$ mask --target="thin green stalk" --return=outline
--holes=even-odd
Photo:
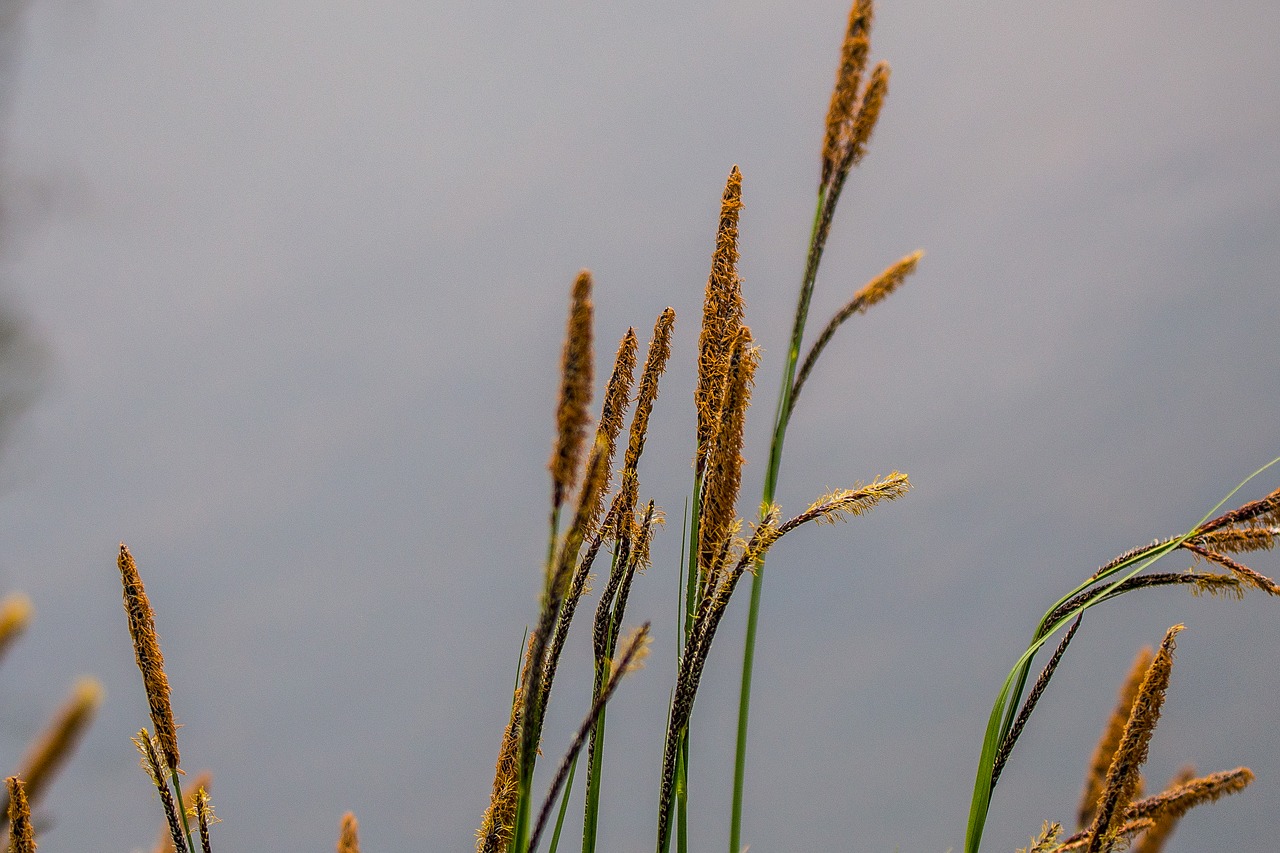
[[[184,802],[179,779],[179,774],[176,768],[171,768],[171,778],[175,792],[177,807],[180,812],[189,852],[194,853],[195,847],[188,817],[184,806]]]
[[[677,853],[688,853],[688,779],[687,772],[689,756],[689,729],[686,727],[681,737],[677,755],[676,780],[675,790],[677,815],[676,838]]]
[[[785,434],[791,411],[793,385],[812,293],[821,256],[821,245],[824,240],[823,223],[830,220],[824,215],[827,199],[826,187],[819,191],[813,222],[808,257],[797,306],[795,320],[780,390],[761,505],[762,517],[773,503],[776,493]],[[745,640],[739,706],[729,847],[729,853],[740,853],[742,809],[745,781],[746,750],[754,653],[763,578],[763,556],[754,566]]]
[[[548,853],[556,853],[573,785],[576,768],[577,756],[575,756],[570,767],[568,778],[563,792],[557,820],[549,846]]]
[[[965,853],[978,853],[994,787],[991,780],[995,755],[1010,729],[1035,654],[1050,638],[1077,616],[1093,606],[1106,600],[1126,581],[1136,576],[1198,534],[1201,527],[1250,481],[1279,462],[1278,456],[1248,476],[1219,501],[1187,532],[1175,538],[1141,549],[1128,558],[1119,562],[1100,575],[1089,578],[1057,601],[1042,617],[1033,641],[1017,661],[1001,687],[987,725],[976,778],[966,834]],[[1095,588],[1087,599],[1064,613],[1048,625],[1049,620],[1067,602],[1091,587]],[[1097,585],[1106,581],[1111,581],[1104,586]]]
[[[532,812],[532,780],[537,748],[536,739],[530,748],[529,741],[522,733],[519,755],[518,780],[518,794],[512,843],[509,849],[513,853],[522,853],[527,850],[531,828],[530,823]],[[526,685],[522,726],[540,727],[540,711],[537,707],[537,695],[540,691],[541,662],[536,660],[530,669],[530,683]],[[544,597],[551,595],[550,580],[555,569],[557,536],[559,521],[559,507],[551,512],[548,550],[545,572]],[[534,636],[533,643],[545,643],[545,637]]]
[[[698,567],[702,475],[695,475],[691,502],[690,529],[684,585],[683,646],[687,646],[693,629],[693,623],[700,601],[702,585]],[[677,853],[688,853],[688,788],[689,730],[687,726],[680,735],[677,750],[677,759],[675,784]]]
[[[597,833],[605,728],[605,709],[602,705],[597,715],[593,732],[590,754],[582,848],[583,853],[594,853]],[[602,684],[608,682],[608,674],[604,673],[600,680]]]

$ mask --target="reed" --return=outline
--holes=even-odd
[[[773,416],[760,502],[741,505],[747,422],[763,353],[751,331],[739,265],[745,177],[735,165],[725,181],[711,250],[691,390],[694,425],[689,447],[670,450],[693,462],[679,563],[678,615],[672,627],[678,652],[663,734],[655,813],[657,853],[689,850],[691,728],[698,695],[719,629],[744,578],[749,577],[728,837],[730,853],[741,853],[752,674],[766,558],[778,541],[803,527],[848,520],[908,494],[912,483],[899,471],[824,493],[802,510],[785,512],[777,500],[785,440],[802,391],[818,381],[821,356],[848,321],[890,298],[918,268],[923,253],[909,252],[853,293],[809,344],[803,360],[810,306],[839,200],[853,168],[862,161],[887,98],[890,73],[887,63],[871,64],[872,0],[855,0],[849,14],[819,150],[816,204]],[[651,562],[651,544],[664,520],[661,508],[641,487],[641,464],[663,377],[672,354],[673,308],[659,313],[637,383],[639,341],[633,327],[621,335],[593,431],[591,410],[595,378],[594,276],[584,269],[572,281],[553,418],[548,536],[536,610],[528,627],[496,760],[490,797],[476,834],[476,853],[533,853],[547,836],[553,853],[561,841],[579,759],[585,758],[581,850],[594,853],[608,812],[604,798],[608,710],[623,682],[646,658],[653,630],[649,620],[624,634],[631,591]],[[1198,594],[1239,597],[1252,590],[1280,597],[1280,585],[1241,562],[1241,555],[1272,549],[1280,532],[1280,491],[1219,514],[1240,486],[1184,533],[1134,548],[1107,562],[1049,606],[997,694],[981,747],[965,841],[965,853],[978,853],[994,790],[1091,608],[1141,590],[1176,586]],[[1155,652],[1141,652],[1087,767],[1076,833],[1064,838],[1061,823],[1045,822],[1027,853],[1109,853],[1133,842],[1142,853],[1159,853],[1178,821],[1192,808],[1241,790],[1254,779],[1247,767],[1200,777],[1187,769],[1158,794],[1142,797],[1140,774],[1165,701],[1180,625],[1175,625]],[[117,557],[128,627],[152,724],[134,738],[166,819],[162,850],[211,853],[208,778],[197,781],[189,799],[182,794],[177,727],[152,608],[131,552],[121,543]],[[568,734],[553,770],[537,773],[548,740],[544,727],[569,632],[594,579],[597,602],[590,624],[591,684],[581,724]],[[85,724],[87,700],[66,713],[24,766],[26,785],[10,777],[8,807],[15,843],[30,835],[29,802]],[[28,617],[21,599],[0,606],[0,654]],[[349,811],[340,821],[337,853],[359,853],[357,821]],[[1193,564],[1184,572],[1152,572],[1155,562],[1177,553]],[[1035,656],[1056,636],[1058,641],[1036,680],[1030,681]],[[1277,458],[1244,482],[1280,463]]]

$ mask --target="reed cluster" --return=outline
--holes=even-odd
[[[596,851],[602,818],[608,706],[625,678],[643,665],[654,628],[648,620],[624,632],[632,585],[651,564],[651,543],[665,517],[653,498],[641,498],[641,462],[672,345],[675,312],[668,307],[656,317],[641,366],[639,339],[633,327],[620,336],[596,418],[592,416],[595,376],[594,277],[584,269],[571,284],[550,458],[549,522],[537,610],[526,633],[488,802],[476,834],[476,853],[556,852],[564,834],[579,762],[585,762],[579,845],[584,853]],[[908,253],[854,293],[813,339],[803,357],[810,304],[838,201],[852,169],[863,159],[888,93],[889,65],[869,66],[872,1],[855,0],[848,19],[820,147],[816,206],[777,400],[761,499],[744,507],[741,494],[745,427],[761,356],[749,326],[738,260],[744,177],[735,165],[725,182],[704,295],[692,399],[697,424],[688,446],[692,472],[679,565],[678,662],[670,693],[659,778],[654,841],[657,853],[689,850],[690,729],[698,691],[729,602],[749,577],[731,813],[727,822],[729,853],[740,853],[752,668],[766,557],[777,540],[808,524],[850,519],[909,492],[909,478],[898,471],[822,495],[801,511],[786,513],[775,500],[790,417],[828,344],[848,320],[885,300],[918,268],[921,252]],[[1187,532],[1130,550],[1105,564],[1049,607],[998,694],[983,741],[965,844],[965,853],[978,853],[993,793],[1018,741],[1090,608],[1138,590],[1178,585],[1196,594],[1241,596],[1249,589],[1280,596],[1280,586],[1238,561],[1241,554],[1273,547],[1280,532],[1279,491],[1216,516],[1235,491]],[[1168,687],[1179,624],[1170,629],[1157,651],[1141,654],[1088,765],[1075,834],[1064,837],[1060,823],[1046,823],[1028,853],[1103,853],[1133,842],[1141,853],[1157,853],[1187,810],[1242,789],[1254,779],[1247,767],[1198,777],[1188,767],[1155,796],[1142,796],[1140,774]],[[210,853],[213,816],[205,774],[185,797],[175,718],[151,605],[130,551],[122,544],[117,555],[128,625],[149,708],[151,729],[141,728],[135,740],[166,820],[157,852]],[[592,684],[580,726],[567,735],[555,769],[535,774],[547,740],[544,725],[567,639],[579,607],[592,590],[597,596],[591,621]],[[16,850],[34,849],[28,803],[46,777],[31,769],[8,783],[8,811]],[[348,812],[339,822],[338,853],[359,853],[357,820]],[[1155,562],[1178,552],[1194,563],[1183,573],[1152,572]],[[1036,680],[1028,684],[1035,655],[1055,636],[1059,641]],[[9,637],[5,609],[0,612],[0,651]]]

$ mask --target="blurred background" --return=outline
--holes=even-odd
[[[749,321],[765,353],[748,441],[744,507],[752,514],[816,188],[821,133],[847,2],[235,2],[197,4],[44,0],[4,8],[2,303],[27,343],[7,368],[30,406],[8,427],[0,470],[0,591],[25,590],[38,615],[0,672],[0,763],[15,764],[79,673],[96,674],[108,689],[100,719],[45,801],[42,851],[151,849],[162,815],[128,738],[149,720],[120,602],[116,545],[130,544],[156,608],[188,772],[212,769],[216,849],[328,850],[344,809],[356,811],[366,851],[468,850],[487,799],[524,625],[534,618],[549,487],[546,471],[567,289],[580,266],[595,271],[600,373],[628,324],[645,339],[662,307],[677,309],[676,349],[655,415],[641,483],[670,519],[628,609],[635,622],[652,617],[659,636],[647,670],[624,685],[610,716],[602,849],[651,850],[665,708],[674,667],[675,565],[692,455],[692,355],[721,191],[733,163],[745,174],[741,248]],[[944,851],[961,846],[981,735],[997,689],[1046,607],[1116,553],[1189,528],[1243,477],[1280,453],[1277,394],[1280,240],[1280,5],[1272,3],[966,4],[882,1],[871,49],[895,68],[890,97],[867,159],[846,188],[814,300],[815,325],[894,259],[922,247],[922,267],[898,295],[845,327],[807,387],[790,432],[780,494],[795,511],[827,489],[904,469],[915,491],[851,524],[796,533],[772,553],[764,591],[744,834],[752,850]],[[1168,850],[1273,851],[1280,798],[1280,605],[1255,593],[1240,604],[1173,591],[1133,597],[1092,610],[997,788],[984,850],[1022,847],[1044,818],[1072,820],[1088,755],[1136,650],[1185,621],[1171,693],[1146,774],[1154,789],[1188,761],[1206,772],[1249,764],[1259,777],[1250,791],[1187,818]],[[693,724],[693,848],[724,847],[745,592],[720,630]],[[553,701],[544,752],[558,757],[590,694],[587,636],[577,634]],[[1280,487],[1275,471],[1249,485],[1237,503]],[[1272,576],[1280,566],[1266,554],[1248,562]]]

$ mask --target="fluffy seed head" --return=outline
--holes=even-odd
[[[34,853],[36,846],[33,828],[31,822],[30,808],[24,784],[18,777],[7,777],[6,784],[9,803],[8,814],[11,833],[9,850],[13,853]]]
[[[553,486],[553,509],[558,509],[573,486],[585,443],[593,381],[593,304],[591,300],[592,279],[589,271],[582,270],[576,279],[572,290],[571,305],[562,359],[561,388],[557,411],[557,440],[549,464]]]
[[[853,119],[861,78],[869,52],[873,7],[871,0],[855,0],[850,10],[849,19],[841,49],[841,56],[827,116],[822,155],[822,186],[828,183],[842,156],[842,146],[846,142]]]
[[[742,207],[741,194],[741,174],[735,165],[727,181],[722,200],[720,219],[704,301],[703,322],[699,340],[698,378],[695,390],[695,403],[698,419],[695,470],[701,475],[723,402],[733,346],[742,323],[744,308],[737,271],[738,251],[737,247],[739,214]]]
[[[1099,853],[1112,847],[1124,821],[1125,812],[1133,800],[1139,781],[1140,768],[1146,761],[1150,740],[1159,719],[1171,672],[1176,636],[1185,626],[1176,625],[1169,629],[1140,686],[1119,745],[1109,768],[1105,785],[1090,828],[1089,853]]]
[[[358,830],[358,823],[355,816],[352,812],[347,812],[342,817],[340,829],[340,835],[337,845],[337,853],[359,853]]]
[[[128,618],[130,633],[134,643],[136,661],[141,672],[156,738],[162,759],[170,770],[178,771],[180,763],[175,723],[170,700],[170,689],[154,623],[154,614],[133,558],[126,546],[121,542],[118,558],[118,565],[122,581],[124,605]]]

